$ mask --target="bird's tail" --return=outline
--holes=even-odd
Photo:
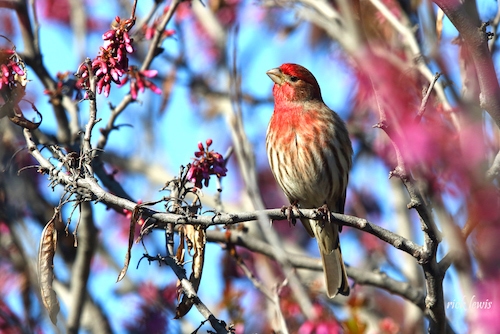
[[[333,298],[339,293],[348,296],[350,289],[348,283],[346,271],[341,252],[339,241],[339,234],[337,225],[324,221],[309,220],[310,227],[318,243],[325,275],[326,290],[329,298]]]

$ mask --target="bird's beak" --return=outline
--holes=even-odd
[[[276,84],[280,85],[284,82],[284,78],[283,74],[279,68],[274,68],[272,69],[267,71],[266,73]]]

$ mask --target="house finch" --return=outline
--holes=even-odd
[[[333,212],[343,213],[349,172],[352,162],[352,147],[345,124],[338,115],[324,104],[317,80],[307,69],[299,65],[288,63],[267,71],[267,75],[274,81],[273,92],[275,108],[267,130],[266,145],[270,166],[275,178],[292,205],[302,208],[318,208],[325,205]],[[301,219],[309,235],[317,239],[324,269],[327,295],[332,298],[338,293],[349,295],[349,287],[339,244],[339,227],[328,221]]]

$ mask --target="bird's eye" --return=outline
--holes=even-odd
[[[290,81],[295,82],[296,82],[300,79],[298,77],[294,76],[290,76]]]

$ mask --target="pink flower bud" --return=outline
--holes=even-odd
[[[152,83],[150,82],[148,82],[148,87],[155,93],[159,95],[162,94],[162,90]]]
[[[8,77],[10,73],[9,69],[8,68],[5,64],[1,64],[1,67],[0,65],[2,72],[2,73],[4,77]]]
[[[110,92],[111,85],[110,84],[106,84],[104,87],[104,93],[105,97],[108,97]]]
[[[109,30],[103,34],[102,37],[103,40],[108,40],[114,37],[116,33],[116,30]]]
[[[133,53],[134,51],[134,50],[131,44],[126,43],[125,46],[126,49],[128,53]]]
[[[164,36],[169,37],[175,34],[175,30],[171,29],[168,29],[164,31]]]
[[[213,140],[212,142],[212,138],[211,140],[210,138],[206,140],[207,150],[210,145],[211,147]]]
[[[23,75],[25,74],[23,70],[15,63],[12,64],[12,69],[19,75]]]
[[[141,73],[140,74],[146,77],[151,78],[155,77],[157,75],[158,71],[156,70],[144,70],[139,72]]]
[[[102,73],[106,74],[108,71],[108,66],[105,62],[101,62],[100,67],[102,69]]]
[[[129,78],[128,76],[125,76],[121,81],[119,84],[121,86],[122,86],[128,82]]]
[[[145,88],[144,81],[140,79],[135,81],[137,82],[137,85],[138,87],[140,92],[144,92],[144,86]]]
[[[114,46],[114,41],[112,40],[105,40],[103,44],[103,48],[106,49],[112,49],[113,44]]]
[[[113,68],[110,70],[110,74],[114,81],[117,83],[119,82],[119,78],[120,76],[118,72],[115,68]]]
[[[1,53],[5,53],[5,54],[10,56],[11,55],[15,54],[15,51],[11,49],[3,49],[5,50],[0,50],[0,55]]]
[[[130,44],[131,40],[129,36],[128,32],[125,31],[123,34],[123,40],[124,40],[126,44]]]
[[[145,39],[148,40],[152,39],[154,37],[155,31],[154,27],[147,27],[146,30],[145,35]]]
[[[130,93],[133,100],[136,100],[137,98],[137,87],[135,82],[133,81],[131,81],[130,89]]]

